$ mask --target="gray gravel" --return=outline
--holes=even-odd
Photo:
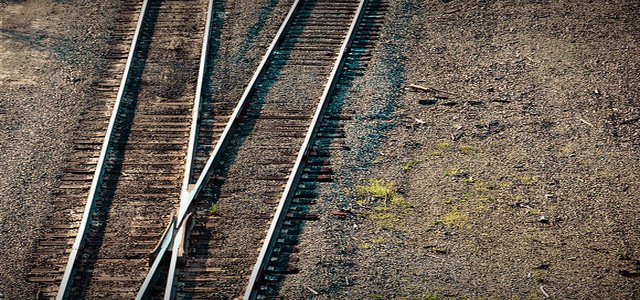
[[[50,203],[57,178],[61,173],[65,155],[69,152],[75,125],[84,107],[91,84],[102,61],[99,55],[104,46],[117,1],[33,1],[0,3],[0,208],[0,258],[0,292],[7,299],[33,298],[37,288],[25,280],[30,268],[29,259],[41,233],[44,220],[51,209]]]

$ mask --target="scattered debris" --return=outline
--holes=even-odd
[[[539,286],[539,289],[544,296],[546,298],[550,298],[550,295],[545,291],[544,286],[540,285],[542,286]]]
[[[449,253],[449,251],[445,248],[440,247],[436,245],[426,245],[428,246],[424,246],[424,248],[428,249],[436,253],[436,254],[440,254],[445,255]],[[427,256],[435,258],[441,259],[441,257],[429,254],[426,254]]]
[[[418,103],[422,105],[433,105],[437,104],[438,100],[434,99],[423,99],[418,101]]]
[[[346,219],[346,218],[350,212],[350,211],[342,209],[338,209],[340,210],[334,210],[330,212],[330,215],[334,216],[339,219]]]
[[[500,98],[492,99],[491,102],[504,103],[511,103],[510,96],[506,94],[503,94],[498,97]]]
[[[430,87],[426,87],[419,85],[414,84],[410,84],[408,87],[408,88],[425,92],[436,93],[447,94],[453,96],[457,96],[457,94],[447,91],[434,88]]]
[[[424,253],[425,256],[441,260],[445,259],[444,258],[431,254],[426,253],[425,255]]]
[[[452,14],[457,12],[460,11],[460,8],[456,8],[454,9],[448,10],[442,13],[445,14]]]
[[[542,263],[532,269],[543,270],[548,270],[550,266],[550,264],[548,263]]]
[[[515,208],[525,208],[530,209],[533,208],[526,203],[520,202],[516,202],[511,205],[511,206]]]
[[[306,285],[304,285],[305,288],[315,295],[319,295],[319,293],[310,287]]]
[[[434,251],[439,254],[448,254],[448,250],[443,248],[434,248]]]
[[[414,121],[419,125],[423,125],[426,124],[426,121],[419,119],[414,117]]]
[[[414,84],[410,84],[407,88],[419,90],[427,92],[432,92],[433,90],[431,88],[425,87],[418,85]]]
[[[479,124],[474,126],[483,132],[477,134],[480,139],[485,139],[491,136],[499,133],[505,130],[506,126],[502,124],[497,120],[493,120],[486,124]]]
[[[468,178],[472,177],[470,175],[467,171],[459,169],[453,169],[449,171],[447,175],[449,175],[458,178]]]
[[[463,131],[462,126],[459,125],[454,128],[456,128],[456,132],[451,135],[453,141],[456,141],[460,139],[464,134],[464,129]]]
[[[595,126],[591,123],[580,117],[578,117],[579,120],[584,123],[590,126],[590,127],[594,127]]]
[[[544,215],[540,217],[539,220],[540,223],[547,224],[549,223],[549,219],[545,216]]]
[[[640,270],[620,270],[619,273],[621,276],[626,277],[634,278],[635,277],[640,277]]]

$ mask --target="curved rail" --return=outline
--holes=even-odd
[[[185,206],[181,208],[181,212],[178,216],[178,228],[185,221],[187,212],[191,209],[194,200],[199,194],[209,178],[211,169],[214,164],[218,162],[222,153],[221,149],[225,146],[229,139],[228,137],[231,131],[232,127],[235,123],[245,105],[250,94],[255,88],[259,77],[265,72],[265,67],[275,48],[280,42],[285,32],[290,25],[290,21],[292,16],[299,7],[300,0],[295,0],[289,12],[263,58],[232,114],[220,138],[208,160],[202,172],[185,202],[180,204]]]
[[[198,125],[200,117],[200,113],[202,100],[202,91],[209,50],[209,42],[211,34],[211,26],[213,15],[213,10],[214,0],[209,0],[207,16],[201,54],[194,104],[192,114],[192,121],[184,174],[183,182],[180,197],[179,215],[186,207],[181,204],[186,201],[189,194],[189,187],[196,147],[196,143],[198,135]],[[185,224],[178,228],[178,231],[174,238],[172,252],[165,290],[165,299],[169,300],[174,298],[174,289],[176,276],[175,276],[180,249],[183,245],[186,231]]]
[[[255,299],[260,276],[263,274],[276,241],[277,233],[280,229],[285,215],[301,175],[303,162],[307,156],[312,141],[316,135],[319,127],[319,123],[326,108],[329,99],[336,85],[345,62],[345,55],[351,46],[354,36],[362,17],[367,0],[361,0],[349,30],[334,64],[332,71],[318,105],[302,146],[300,150],[275,214],[270,225],[266,238],[254,267],[243,298],[244,300]]]
[[[89,224],[91,222],[93,210],[100,191],[99,187],[103,182],[108,152],[111,147],[112,140],[115,130],[115,125],[120,109],[126,86],[128,82],[132,63],[138,42],[148,5],[148,0],[144,0],[142,6],[134,35],[131,44],[126,64],[112,112],[95,171],[80,225],[73,245],[71,251],[56,298],[58,300],[62,300],[67,298],[75,275],[77,259],[86,239],[86,235]]]
[[[291,24],[292,17],[299,8],[300,0],[295,0],[282,24],[261,61],[229,119],[218,141],[198,179],[190,191],[188,189],[188,175],[185,171],[185,181],[187,189],[183,186],[178,216],[172,224],[173,230],[168,230],[159,243],[163,244],[168,237],[173,240],[173,246],[165,247],[161,247],[155,260],[154,265],[165,256],[169,248],[177,251],[182,243],[183,238],[182,229],[195,200],[209,179],[211,168],[219,161],[222,154],[222,150],[231,137],[230,133],[246,103],[249,96],[254,90],[258,82],[258,78],[265,73],[267,63],[277,45],[281,42],[285,32]],[[147,292],[152,286],[153,278],[157,276],[158,270],[157,266],[150,270],[146,277],[145,282],[141,288],[136,299],[142,299]],[[175,277],[175,266],[173,262],[173,258],[176,254],[172,254],[171,268],[165,291],[165,299],[170,299],[175,292],[173,281],[171,277]],[[197,92],[201,91],[202,86],[199,85]],[[201,83],[200,75],[197,82]],[[191,154],[193,149],[189,149]],[[176,232],[181,230],[180,234]]]

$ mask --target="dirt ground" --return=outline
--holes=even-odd
[[[0,1],[0,208],[0,298],[10,299],[31,299],[35,293],[34,286],[26,282],[29,256],[36,245],[44,219],[52,208],[50,202],[57,178],[61,173],[65,156],[70,150],[72,134],[89,94],[91,84],[99,72],[101,61],[99,53],[104,49],[116,1],[57,1],[35,0],[31,1]]]
[[[345,110],[356,110],[356,119],[345,123],[349,152],[336,152],[331,159],[336,173],[335,182],[322,186],[316,209],[321,221],[309,222],[301,235],[299,273],[288,276],[281,289],[284,298],[423,299],[640,299],[640,212],[639,159],[640,29],[637,19],[640,3],[632,1],[516,1],[392,0],[373,60],[364,75],[356,80],[345,100]],[[100,55],[106,43],[117,1],[54,0],[0,1],[0,208],[0,298],[25,299],[36,292],[26,281],[28,259],[50,207],[51,194],[70,147],[75,125],[103,62]],[[222,50],[242,67],[251,65],[260,55]],[[250,34],[246,39],[234,37],[233,46],[264,43]],[[330,216],[337,207],[350,214],[345,220]],[[263,11],[271,6],[265,1],[254,9]],[[253,70],[237,77],[248,78]],[[250,61],[242,61],[244,55],[251,55]]]
[[[624,1],[440,1],[392,0],[374,61],[363,78],[355,82],[346,105],[357,112],[358,119],[345,125],[351,152],[337,152],[332,158],[338,179],[323,187],[317,209],[322,221],[308,223],[301,239],[299,258],[300,273],[288,277],[280,292],[286,298],[422,299],[640,299],[640,211],[638,178],[640,63],[638,56],[640,29],[636,19],[640,3]],[[330,211],[340,208],[351,212],[346,221],[331,216]]]

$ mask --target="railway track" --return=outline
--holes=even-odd
[[[270,243],[264,243],[263,252],[257,261],[245,297],[255,299],[273,299],[279,297],[280,284],[288,275],[299,272],[297,255],[299,238],[306,222],[318,219],[320,216],[316,214],[313,207],[318,201],[318,189],[320,185],[332,182],[334,175],[330,158],[340,151],[347,151],[351,149],[344,143],[345,133],[342,122],[353,120],[354,111],[344,111],[343,106],[353,81],[365,71],[371,58],[371,53],[376,44],[388,5],[386,1],[370,0],[363,3],[361,18],[352,35],[351,42],[339,71],[336,75],[335,86],[327,96],[324,110],[319,116],[316,134],[310,137],[306,156],[292,172],[290,182],[291,189],[285,192],[285,197],[280,214],[273,217],[278,223],[272,223],[269,234]],[[336,217],[344,217],[346,212],[334,211],[328,214]]]
[[[344,69],[346,77],[356,76],[362,68],[360,58],[369,54],[372,36],[380,25],[379,1],[369,0],[296,0],[235,109],[226,101],[216,101],[203,94],[203,78],[207,68],[207,51],[216,2],[176,1],[145,1],[127,8],[141,10],[138,19],[127,19],[126,26],[138,21],[138,31],[123,31],[112,56],[114,60],[106,78],[124,71],[125,77],[118,86],[113,79],[97,90],[105,93],[98,108],[115,106],[111,125],[105,124],[101,109],[93,110],[81,126],[96,125],[75,144],[80,145],[65,176],[59,206],[68,208],[52,219],[51,232],[44,235],[39,252],[43,262],[32,273],[31,281],[43,282],[41,298],[91,298],[104,297],[117,299],[136,298],[220,299],[273,297],[277,295],[277,283],[284,275],[296,270],[289,265],[298,232],[305,221],[316,219],[308,210],[315,200],[312,183],[331,180],[332,172],[326,161],[327,151],[348,148],[334,145],[332,138],[344,136],[335,121],[343,118],[339,113],[322,119]],[[126,41],[132,41],[129,62],[123,63]],[[70,254],[68,248],[76,237]],[[69,261],[60,259],[68,253]],[[88,198],[86,209],[81,205]]]
[[[55,297],[69,256],[69,249],[73,244],[82,218],[82,214],[91,184],[102,143],[108,124],[105,120],[118,95],[120,80],[126,64],[131,40],[135,33],[142,1],[131,1],[123,4],[119,11],[119,16],[116,20],[110,40],[111,47],[106,55],[107,61],[104,74],[101,74],[102,81],[97,82],[92,101],[86,105],[91,108],[82,117],[76,130],[80,133],[74,142],[73,152],[67,159],[67,164],[55,199],[52,204],[56,209],[49,217],[48,228],[41,239],[37,248],[35,267],[29,272],[29,281],[41,284],[37,299],[49,299]]]
[[[90,132],[85,136],[80,136],[76,144],[86,148],[77,164],[78,170],[67,170],[62,188],[70,193],[60,196],[61,203],[72,197],[74,206],[69,208],[68,214],[52,221],[53,231],[45,235],[45,240],[40,243],[44,252],[55,251],[48,245],[59,243],[69,248],[68,237],[75,237],[64,274],[60,274],[59,261],[54,261],[52,273],[40,272],[51,284],[61,282],[59,292],[54,286],[46,287],[41,296],[47,298],[58,292],[58,298],[93,298],[106,297],[116,299],[134,298],[144,278],[149,261],[148,255],[156,245],[156,241],[163,233],[166,221],[178,203],[188,139],[199,57],[207,3],[194,0],[168,0],[164,1],[144,1],[129,8],[139,10],[136,30],[122,32],[116,43],[132,39],[129,57],[124,50],[114,55],[120,60],[124,56],[127,60],[123,69],[119,60],[110,71],[122,71],[124,75],[119,86],[113,76],[104,87],[106,97],[113,97],[104,104],[114,106],[110,122],[106,127],[107,134]],[[96,115],[86,117],[81,126],[96,126],[96,130],[105,128],[104,119],[97,110]],[[80,205],[82,197],[88,199],[85,209]]]
[[[184,213],[193,209],[193,216],[187,236],[181,265],[171,270],[165,295],[175,293],[178,299],[211,298],[235,298],[245,293],[245,298],[258,298],[257,288],[267,270],[276,235],[285,219],[314,219],[312,215],[289,213],[288,204],[293,197],[310,147],[310,142],[317,132],[319,120],[345,61],[345,54],[363,15],[366,1],[296,1],[239,104],[228,125],[227,132],[232,138],[227,140],[224,132],[204,172],[214,178],[200,195],[199,190],[206,180],[196,184],[193,194],[194,206],[187,200]],[[307,163],[317,179],[328,178],[327,169]],[[264,242],[263,248],[259,253],[257,247]]]

